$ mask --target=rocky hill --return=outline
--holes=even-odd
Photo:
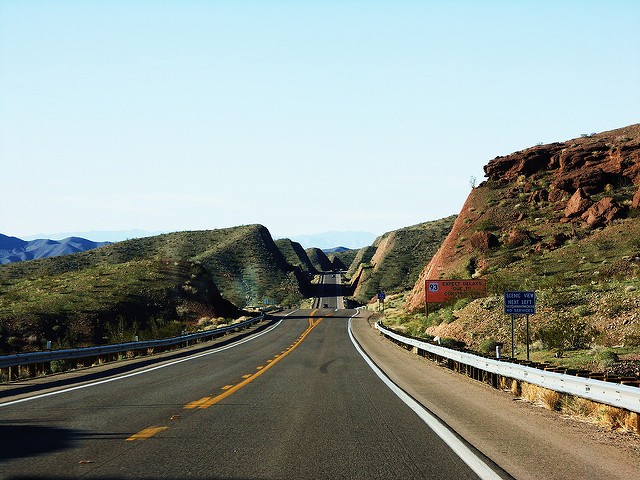
[[[539,315],[532,317],[532,335],[543,347],[569,349],[583,347],[640,346],[640,239],[640,124],[615,130],[582,136],[565,142],[541,145],[491,160],[485,167],[487,180],[472,190],[447,238],[423,270],[407,300],[406,309],[413,312],[424,311],[424,279],[487,278],[489,293],[485,299],[445,306],[440,316],[434,313],[413,330],[458,338],[475,347],[487,339],[509,342],[508,325],[502,312],[502,293],[507,290],[536,290],[538,297]],[[517,341],[522,342],[522,333],[519,329]]]
[[[372,246],[366,246],[368,247],[363,247],[358,250],[350,264],[346,275],[349,278],[354,279],[360,275],[362,268],[370,262],[374,255],[376,251],[376,247]]]
[[[334,266],[334,269],[337,269],[346,271],[352,263],[357,255],[360,249],[346,249],[329,254],[328,253],[328,257]]]
[[[86,252],[0,266],[0,349],[4,351],[39,348],[44,340],[52,340],[60,344],[77,345],[100,343],[121,336],[119,332],[136,332],[141,335],[154,336],[163,333],[171,333],[221,317],[234,317],[242,314],[236,305],[260,304],[266,296],[281,304],[295,304],[302,298],[301,287],[294,268],[287,263],[264,226],[252,225],[227,229],[195,232],[181,232],[121,242]]]
[[[376,239],[373,246],[375,253],[365,261],[373,249],[362,249],[356,259],[360,262],[353,278],[354,296],[357,301],[366,303],[381,290],[388,294],[398,293],[411,289],[426,261],[431,258],[451,229],[456,215],[444,219],[423,223],[386,233]]]
[[[279,239],[275,241],[276,245],[290,265],[300,268],[301,271],[311,274],[317,274],[317,270],[310,260],[305,250],[302,245],[289,239],[285,238],[286,239]]]
[[[75,237],[70,237],[59,241],[46,239],[42,239],[27,241],[21,239],[0,234],[0,264],[5,264],[14,262],[58,256],[85,251],[107,245],[111,242],[95,242],[83,238]]]
[[[305,249],[309,259],[318,272],[325,271],[329,271],[333,270],[333,265],[322,249],[313,247],[313,248]]]
[[[424,278],[465,278],[488,274],[525,255],[540,254],[560,248],[566,243],[590,236],[595,229],[608,228],[619,219],[634,217],[640,201],[640,124],[620,129],[586,136],[564,142],[537,146],[502,157],[497,157],[485,166],[487,180],[471,192],[445,242],[424,269],[410,297],[408,306],[411,311],[424,307]]]

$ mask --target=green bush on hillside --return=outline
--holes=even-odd
[[[596,332],[587,321],[580,317],[570,314],[560,312],[550,323],[549,325],[540,329],[534,337],[541,340],[545,344],[547,348],[552,349],[574,350],[587,347],[591,342]]]

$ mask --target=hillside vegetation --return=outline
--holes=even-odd
[[[300,279],[282,255],[264,226],[253,225],[226,229],[194,232],[181,232],[120,242],[94,250],[66,256],[9,264],[0,267],[0,349],[5,352],[40,348],[46,339],[58,344],[77,345],[101,343],[134,334],[153,336],[179,333],[182,329],[214,322],[219,317],[237,317],[242,313],[236,306],[260,304],[265,296],[283,305],[296,304],[302,297]]]
[[[411,289],[415,283],[422,268],[438,249],[452,227],[456,216],[455,215],[442,219],[424,223],[385,233],[376,239],[372,249],[361,249],[354,260],[359,262],[354,272],[353,262],[348,271],[353,273],[354,298],[361,303],[366,303],[380,291],[390,294],[401,292]]]
[[[278,248],[288,263],[293,266],[298,268],[302,271],[311,274],[316,274],[318,271],[310,260],[305,250],[300,243],[294,242],[287,238],[275,240],[275,242]]]
[[[332,264],[336,262],[332,259],[337,259],[340,263],[337,265],[344,266],[344,270],[346,270],[351,266],[354,261],[360,250],[361,249],[344,249],[346,250],[337,251],[328,256],[332,260]]]
[[[622,129],[584,136],[565,142],[538,146],[493,160],[484,168],[488,179],[471,192],[450,233],[421,274],[405,304],[408,314],[396,313],[400,328],[416,333],[453,337],[477,349],[488,349],[498,341],[510,347],[510,319],[503,314],[502,292],[509,290],[535,290],[538,298],[537,314],[531,317],[531,331],[535,349],[534,358],[543,359],[552,354],[561,357],[558,362],[588,361],[601,368],[618,368],[638,375],[640,336],[640,124]],[[467,278],[487,278],[488,296],[477,300],[459,299],[454,305],[431,305],[429,318],[424,318],[424,279]],[[516,346],[523,355],[524,322],[518,322]],[[601,356],[611,361],[601,362]]]
[[[309,259],[317,271],[321,272],[324,271],[329,271],[333,270],[333,265],[324,251],[319,248],[312,247],[312,248],[305,249]]]

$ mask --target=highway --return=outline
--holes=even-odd
[[[0,387],[0,479],[27,478],[310,478],[426,478],[449,479],[501,478],[478,456],[457,438],[452,441],[462,444],[463,453],[455,452],[433,429],[386,385],[366,361],[349,334],[348,323],[358,312],[343,309],[339,285],[340,275],[327,274],[324,279],[317,309],[284,311],[256,332],[236,342],[197,348],[192,355],[170,356],[125,372],[108,369],[88,380],[61,382],[57,375],[41,382],[27,394],[16,395],[14,390]]]

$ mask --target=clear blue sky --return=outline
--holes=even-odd
[[[331,230],[360,230],[379,233],[459,212],[470,189],[469,176],[482,180],[482,168],[491,158],[534,145],[625,126],[640,121],[640,2],[634,1],[205,1],[1,1],[0,6],[0,233],[21,236],[44,232],[141,229],[167,231],[216,228],[253,223],[265,224],[274,234],[287,236]]]

